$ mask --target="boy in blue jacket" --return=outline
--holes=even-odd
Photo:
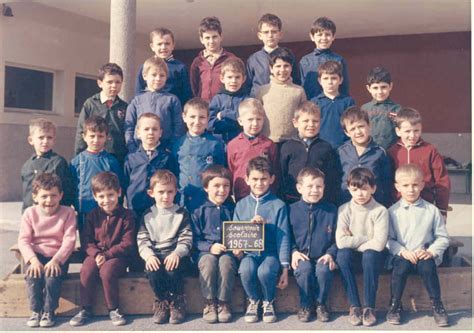
[[[327,322],[329,318],[329,313],[326,308],[326,304],[333,278],[333,272],[336,268],[335,261],[337,250],[335,242],[335,232],[337,221],[337,209],[335,205],[323,200],[325,176],[320,170],[312,167],[305,167],[298,174],[296,187],[302,198],[290,206],[290,221],[294,240],[292,246],[292,259],[291,264],[300,292],[300,309],[298,313],[298,319],[303,322],[309,321],[313,317],[315,305],[317,319],[322,322]]]

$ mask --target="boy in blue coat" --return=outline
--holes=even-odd
[[[329,314],[326,305],[333,278],[333,272],[336,268],[335,261],[337,250],[335,242],[335,232],[337,221],[337,209],[335,205],[323,200],[325,175],[320,170],[312,167],[305,167],[298,173],[296,189],[302,195],[301,199],[290,206],[290,219],[294,240],[292,247],[292,259],[291,264],[300,292],[300,309],[298,313],[298,319],[303,322],[309,321],[313,316],[315,307],[318,321],[325,322],[329,321]]]

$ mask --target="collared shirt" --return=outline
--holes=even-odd
[[[371,134],[375,142],[387,150],[397,140],[397,136],[395,132],[395,125],[394,120],[401,107],[401,105],[395,103],[388,98],[380,103],[374,100],[362,105],[361,109],[368,113],[371,126]]]
[[[111,98],[107,96],[106,97],[103,91],[102,91],[98,94],[100,94],[100,101],[103,105],[104,104],[108,101],[111,101],[113,103],[115,101],[116,97]]]
[[[212,65],[213,65],[218,58],[221,57],[221,56],[223,52],[223,48],[221,48],[218,53],[214,53],[209,51],[206,49],[203,50],[203,55],[206,60]]]

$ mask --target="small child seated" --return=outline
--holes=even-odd
[[[229,199],[231,188],[232,175],[227,169],[219,165],[211,165],[203,172],[202,177],[203,188],[207,193],[208,200],[200,207],[193,212],[192,219],[194,248],[196,253],[196,260],[199,270],[199,278],[203,297],[207,300],[203,313],[203,319],[210,323],[231,321],[232,317],[230,305],[237,267],[236,259],[223,243],[222,234],[222,222],[232,220],[234,205]]]
[[[92,308],[97,293],[96,287],[101,281],[106,305],[109,312],[109,317],[113,325],[119,326],[127,323],[119,308],[119,278],[125,274],[127,267],[131,262],[136,247],[135,230],[135,219],[132,211],[124,208],[120,205],[121,188],[119,180],[116,174],[107,171],[99,173],[92,178],[91,187],[94,198],[99,206],[87,214],[84,227],[81,233],[81,246],[86,255],[80,271],[80,296],[81,310],[68,322],[73,326],[80,326],[85,324],[92,318]]]
[[[435,322],[440,327],[448,326],[448,316],[441,300],[440,284],[436,268],[442,261],[444,251],[449,247],[449,238],[444,220],[437,208],[420,197],[424,184],[423,180],[424,176],[420,167],[416,164],[406,164],[396,169],[395,180],[395,187],[400,193],[401,199],[389,208],[390,225],[388,242],[387,246],[393,257],[392,264],[393,268],[391,280],[391,306],[387,316],[387,321],[392,324],[400,324],[402,307],[401,300],[409,272],[415,272],[421,276],[430,298]]]
[[[183,276],[183,260],[189,255],[192,245],[192,234],[189,214],[185,209],[173,203],[177,190],[177,180],[175,175],[167,170],[157,170],[151,178],[148,194],[155,199],[155,204],[141,218],[140,228],[137,237],[138,248],[140,255],[145,261],[146,274],[155,296],[153,322],[159,324],[167,323],[168,319],[170,324],[177,324],[183,322],[185,317],[185,310]]]
[[[322,200],[325,189],[325,176],[320,170],[312,167],[305,167],[298,173],[296,187],[302,198],[291,205],[289,215],[294,241],[292,248],[292,259],[291,264],[300,292],[300,309],[298,313],[298,319],[303,322],[307,322],[313,317],[315,308],[317,319],[322,322],[329,322],[329,313],[326,306],[334,274],[333,272],[336,268],[335,262],[337,251],[335,240],[335,234],[337,218],[337,209],[335,205]]]
[[[57,175],[49,173],[40,173],[32,182],[32,198],[36,205],[26,209],[22,217],[18,239],[18,246],[26,266],[26,287],[29,306],[32,313],[27,322],[28,327],[52,327],[55,323],[55,311],[58,307],[62,280],[67,275],[68,265],[67,261],[74,249],[76,238],[76,218],[74,210],[70,207],[59,205],[63,195],[61,180]]]
[[[352,197],[351,201],[339,207],[336,234],[336,242],[338,249],[336,262],[339,267],[344,286],[350,306],[349,313],[349,322],[355,326],[361,325],[372,326],[377,322],[375,308],[379,274],[383,264],[383,251],[387,242],[389,224],[387,209],[372,198],[376,188],[376,182],[374,174],[368,168],[356,168],[351,171],[347,180],[347,186]],[[356,267],[361,267],[363,272],[364,302],[364,307],[362,312],[355,275]]]

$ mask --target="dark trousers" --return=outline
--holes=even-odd
[[[84,307],[91,307],[95,299],[96,291],[96,285],[101,281],[103,286],[105,302],[109,311],[119,307],[119,278],[124,275],[125,275],[128,262],[128,260],[124,258],[113,258],[108,260],[99,268],[97,267],[94,257],[88,256],[83,262],[80,273],[80,293],[81,305]]]
[[[235,257],[230,253],[225,253],[221,255],[215,255],[208,253],[199,255],[198,268],[199,266],[199,277],[202,295],[207,299],[217,299],[226,302],[230,302],[233,288],[237,271],[237,263]]]
[[[166,270],[164,263],[164,259],[165,259],[167,255],[157,255],[161,263],[157,271],[145,271],[151,287],[154,293],[156,298],[160,300],[170,300],[172,296],[177,295],[182,295],[184,292],[183,276],[184,278],[183,269],[184,266],[183,259],[186,260],[186,258],[181,258],[178,267],[171,271]]]
[[[300,307],[311,307],[316,302],[320,304],[326,304],[333,278],[333,272],[329,270],[329,265],[321,263],[316,263],[316,260],[313,259],[308,261],[304,260],[299,261],[298,266],[294,272],[294,275],[299,288],[300,300]]]
[[[419,260],[416,265],[398,255],[393,258],[393,268],[391,278],[391,294],[393,299],[401,300],[407,281],[408,275],[413,272],[420,275],[431,299],[439,300],[441,296],[440,289],[440,285],[435,262],[433,259],[423,260]]]

